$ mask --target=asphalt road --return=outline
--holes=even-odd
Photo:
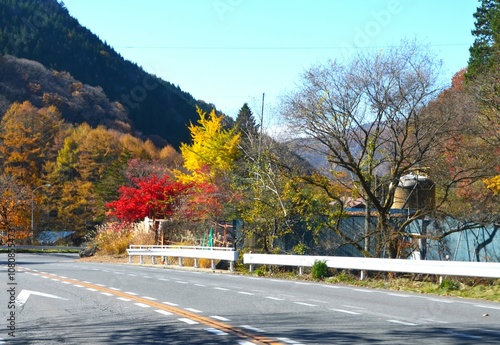
[[[235,274],[159,268],[124,264],[104,264],[78,261],[78,256],[71,254],[19,254],[15,256],[16,264],[14,280],[9,280],[6,254],[0,254],[1,316],[5,325],[0,333],[0,343],[17,344],[237,344],[241,345],[262,344],[495,344],[500,343],[500,303],[425,295],[315,283],[243,276]],[[15,294],[15,303],[11,303],[11,296]]]

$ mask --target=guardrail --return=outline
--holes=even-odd
[[[182,258],[194,258],[194,267],[198,269],[198,259],[211,259],[211,268],[215,270],[215,264],[214,260],[227,260],[230,264],[230,271],[234,271],[234,265],[239,256],[239,252],[234,250],[233,248],[217,247],[187,246],[176,246],[170,245],[166,246],[158,245],[130,245],[127,251],[129,258],[129,263],[132,263],[132,256],[140,256],[140,263],[144,264],[144,256],[150,256],[152,264],[155,264],[155,257],[162,257],[165,264],[168,260],[168,257],[177,257],[179,260],[179,266],[183,266]]]
[[[273,254],[244,254],[244,264],[250,264],[250,271],[253,271],[253,265],[258,264],[285,266],[294,266],[299,267],[299,273],[303,274],[303,267],[312,267],[316,261],[325,261],[328,267],[332,268],[362,270],[361,279],[363,279],[364,275],[363,271],[374,271],[397,272],[423,274],[433,274],[443,276],[466,276],[496,278],[500,278],[500,263],[486,262],[470,262],[448,261],[422,260],[389,259],[377,258],[351,257],[325,256],[280,255]]]

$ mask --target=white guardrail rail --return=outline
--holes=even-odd
[[[250,253],[244,255],[244,263],[249,265],[252,272],[255,264],[286,266],[294,266],[298,267],[301,275],[304,267],[312,267],[316,261],[325,261],[328,267],[342,269],[351,269],[365,271],[374,271],[397,272],[423,274],[433,274],[443,276],[466,276],[496,278],[500,278],[500,263],[488,262],[435,261],[436,260],[414,260],[373,258],[355,257],[319,256],[286,255],[268,254],[256,254]],[[365,276],[362,272],[361,280]]]
[[[140,264],[144,264],[144,256],[150,256],[152,264],[155,264],[155,257],[162,257],[165,263],[168,257],[177,257],[179,262],[179,266],[183,266],[182,258],[194,258],[194,267],[198,269],[198,259],[211,259],[211,268],[215,270],[215,264],[214,260],[227,260],[230,264],[230,271],[234,271],[234,265],[240,253],[232,248],[220,247],[186,246],[178,246],[170,245],[166,246],[160,245],[130,245],[127,251],[129,258],[129,263],[132,263],[132,256],[140,256]]]

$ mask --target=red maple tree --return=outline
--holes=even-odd
[[[133,222],[147,217],[155,219],[166,219],[171,217],[175,212],[181,202],[189,193],[192,186],[191,184],[182,183],[174,180],[168,176],[164,176],[160,178],[155,175],[147,177],[133,180],[135,186],[122,186],[119,190],[120,195],[119,199],[106,205],[110,210],[110,214],[121,220]]]

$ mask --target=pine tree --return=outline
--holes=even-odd
[[[472,33],[476,38],[470,50],[470,55],[467,74],[466,75],[469,80],[490,70],[496,65],[495,63],[500,37],[500,0],[482,0],[481,5],[473,16],[476,19],[475,28]]]

